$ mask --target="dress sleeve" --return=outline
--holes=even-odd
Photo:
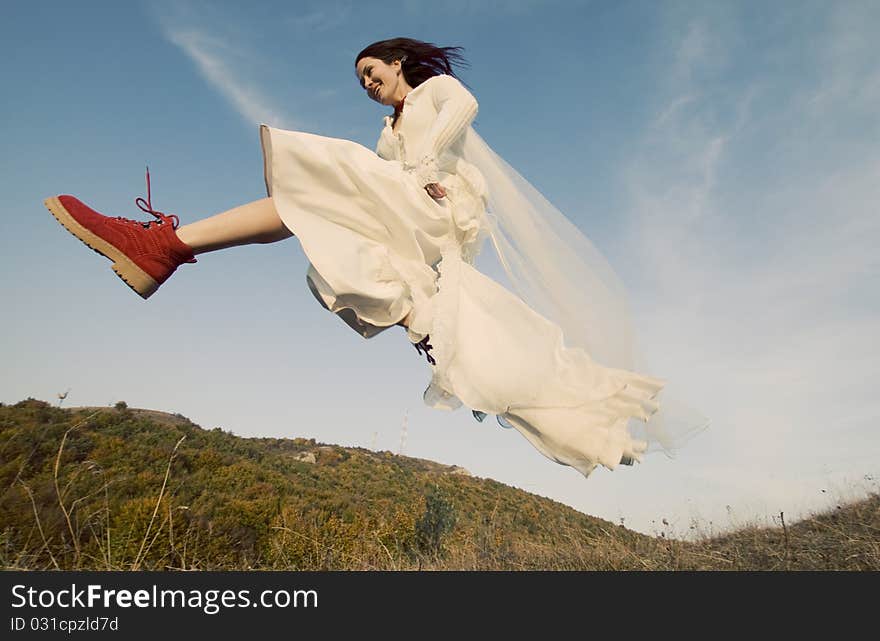
[[[425,138],[422,148],[416,156],[419,160],[415,168],[415,172],[423,186],[439,181],[437,159],[469,126],[478,113],[478,103],[472,94],[454,76],[440,75],[430,79],[431,96],[438,114]]]

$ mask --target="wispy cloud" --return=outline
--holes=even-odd
[[[251,54],[245,52],[242,34],[230,32],[220,27],[212,29],[208,24],[222,24],[225,20],[219,19],[211,20],[211,7],[197,3],[181,2],[170,4],[159,2],[151,7],[164,36],[177,47],[192,61],[200,75],[226,99],[237,113],[250,125],[264,122],[295,129],[295,120],[276,104],[269,95],[247,79],[261,63]]]
[[[286,116],[264,95],[257,89],[242,81],[232,69],[229,60],[230,49],[218,39],[197,31],[172,31],[166,34],[170,41],[179,47],[196,65],[201,75],[225,97],[248,124],[269,123],[278,126],[285,125],[292,129],[292,120]]]
[[[288,18],[287,23],[290,27],[300,32],[319,33],[332,30],[345,24],[353,14],[353,7],[351,3],[347,2],[335,4],[325,2],[315,9],[303,13],[299,13]]]
[[[766,489],[767,496],[787,496],[794,479],[822,473],[817,467],[804,471],[803,459],[820,460],[822,449],[847,424],[846,438],[854,455],[877,441],[875,418],[853,408],[876,407],[876,389],[880,382],[880,350],[875,346],[880,317],[880,261],[876,250],[880,237],[880,149],[862,139],[865,131],[880,131],[880,115],[865,110],[865,94],[878,84],[880,61],[867,53],[880,19],[867,22],[843,8],[829,19],[830,28],[816,41],[818,76],[790,89],[786,99],[762,94],[762,87],[774,84],[755,74],[724,74],[737,58],[724,50],[735,37],[736,25],[694,21],[668,65],[666,96],[629,167],[626,179],[631,198],[629,250],[638,263],[636,296],[644,348],[655,366],[690,392],[688,398],[714,421],[714,438],[726,445],[725,456],[745,462],[752,475],[763,480],[747,486]],[[776,478],[770,479],[764,471],[772,467]],[[854,117],[861,127],[846,127]]]
[[[810,93],[808,101],[815,115],[822,115],[833,109],[844,99],[855,109],[876,112],[880,99],[880,68],[877,64],[876,28],[880,23],[880,6],[876,3],[862,3],[840,6],[830,16],[830,37],[820,44],[817,54],[817,64],[822,80]]]
[[[423,14],[427,12],[435,12],[439,15],[466,15],[471,17],[482,16],[493,18],[506,15],[524,15],[536,10],[547,10],[555,4],[563,4],[563,0],[485,0],[481,2],[473,2],[469,0],[402,0],[403,9],[412,14]],[[589,4],[590,0],[564,0],[565,6],[569,8],[573,6]]]

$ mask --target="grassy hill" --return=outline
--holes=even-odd
[[[310,439],[240,438],[218,429],[206,431],[182,416],[124,407],[59,409],[41,401],[30,399],[0,409],[0,562],[6,569],[263,569],[270,570],[468,569],[655,570],[684,569],[880,569],[880,495],[783,528],[751,528],[692,543],[648,536],[489,479],[470,477],[462,468],[381,452],[323,444]]]

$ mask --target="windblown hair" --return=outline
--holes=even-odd
[[[463,47],[438,47],[434,44],[407,38],[394,38],[373,43],[362,50],[356,57],[355,64],[364,57],[378,58],[387,64],[391,64],[396,60],[402,60],[402,72],[408,84],[414,88],[429,78],[443,73],[458,78],[452,66],[466,69],[469,65],[461,54]]]

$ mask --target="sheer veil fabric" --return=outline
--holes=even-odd
[[[485,223],[493,250],[516,294],[533,309],[560,327],[567,347],[584,349],[597,364],[632,371],[643,364],[636,347],[636,337],[625,288],[609,263],[582,231],[489,146],[472,127],[465,132],[462,159],[477,168],[485,181],[487,200]],[[709,419],[682,399],[680,393],[670,392],[668,384],[657,394],[658,408],[646,422],[632,420],[628,428],[632,435],[649,443],[648,451],[660,449],[670,456],[691,437],[709,426]]]
[[[415,343],[430,335],[435,361],[423,400],[432,407],[451,410],[466,404],[478,419],[493,413],[502,426],[514,428],[545,456],[589,475],[598,464],[613,469],[621,463],[631,464],[652,448],[671,452],[684,438],[707,423],[696,411],[674,409],[663,399],[665,381],[635,372],[634,334],[624,288],[607,261],[582,232],[484,142],[471,125],[477,102],[456,78],[441,75],[428,79],[407,95],[401,126],[395,131],[388,116],[375,153],[354,142],[261,126],[267,190],[284,222],[298,238],[310,263],[306,281],[319,302],[367,339],[409,317],[408,338]],[[490,247],[510,283],[509,289],[474,267],[476,254]],[[422,188],[429,182],[441,182],[448,196],[436,202]]]

